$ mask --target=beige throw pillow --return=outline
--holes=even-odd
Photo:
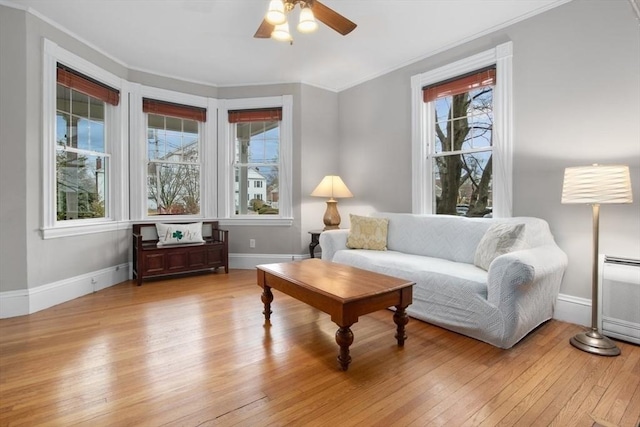
[[[158,236],[158,246],[181,244],[203,243],[204,241],[202,234],[202,222],[195,222],[197,223],[183,224],[170,224],[156,223],[156,228]]]
[[[389,220],[386,218],[378,218],[359,216],[350,214],[350,228],[347,240],[347,247],[353,249],[362,249],[387,251],[387,240],[388,224]]]
[[[483,236],[476,250],[474,261],[475,265],[487,271],[491,263],[498,256],[524,248],[525,244],[523,238],[524,224],[493,224],[487,230]]]

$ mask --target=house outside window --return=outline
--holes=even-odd
[[[106,217],[108,182],[110,154],[107,149],[105,135],[105,111],[106,101],[84,92],[92,92],[93,83],[86,78],[70,70],[60,67],[57,69],[58,79],[56,94],[56,221],[63,221]]]
[[[228,150],[226,155],[230,162],[228,170],[233,198],[229,203],[223,200],[227,207],[227,218],[240,220],[246,223],[253,220],[262,224],[285,224],[291,221],[291,143],[292,125],[291,116],[292,96],[226,100],[222,118],[228,122],[226,137]]]
[[[413,136],[412,193],[414,213],[463,215],[480,217],[487,216],[507,217],[512,215],[512,120],[511,70],[512,46],[510,42],[455,63],[412,77]]]
[[[145,98],[143,102],[143,110],[147,115],[147,176],[146,195],[148,216],[163,215],[200,215],[201,189],[200,123],[206,121],[206,110],[201,108],[172,104]]]

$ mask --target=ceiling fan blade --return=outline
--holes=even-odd
[[[322,22],[334,30],[343,35],[347,35],[356,28],[356,24],[318,1],[314,0],[312,3],[312,10],[315,18]]]
[[[266,19],[262,21],[262,22],[254,35],[254,38],[270,38],[272,33],[274,29],[274,25],[273,25],[266,21]]]

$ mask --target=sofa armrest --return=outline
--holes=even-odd
[[[336,252],[343,249],[348,249],[346,245],[349,229],[338,229],[334,230],[330,230],[324,231],[320,234],[319,241],[322,251],[321,259],[325,260],[332,261]]]
[[[517,310],[516,301],[524,295],[530,299],[536,299],[540,309],[553,311],[560,288],[561,281],[568,264],[568,259],[565,253],[556,245],[546,245],[513,252],[499,256],[491,263],[488,273],[488,293],[487,297],[490,303],[498,307],[504,314],[513,313]]]

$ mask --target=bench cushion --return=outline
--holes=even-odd
[[[202,222],[194,222],[196,223],[184,224],[170,224],[156,223],[156,227],[158,236],[158,246],[198,243],[205,243],[202,234]]]

